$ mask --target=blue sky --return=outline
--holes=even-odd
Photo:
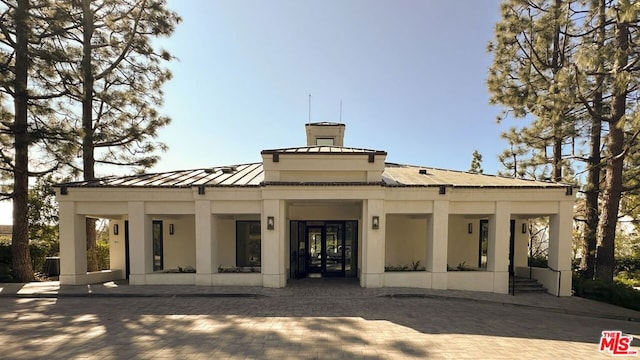
[[[180,59],[169,65],[175,77],[165,85],[165,103],[162,111],[173,119],[172,124],[160,131],[159,139],[170,147],[151,172],[239,164],[260,161],[260,150],[305,145],[304,125],[309,119],[309,97],[311,93],[311,121],[340,122],[340,104],[342,100],[342,120],[346,125],[345,146],[369,148],[389,152],[386,161],[467,171],[474,149],[482,154],[485,173],[496,173],[501,168],[496,157],[506,146],[499,133],[518,123],[495,124],[500,107],[488,105],[489,96],[485,83],[492,56],[486,52],[486,46],[493,36],[494,25],[499,19],[499,0],[469,0],[447,1],[425,0],[334,0],[320,1],[298,0],[169,0],[167,5],[184,19],[172,37],[156,42]],[[11,223],[10,207],[0,203],[0,224]],[[99,175],[110,175],[106,170],[98,171]]]
[[[500,109],[487,103],[489,98],[485,83],[492,56],[486,52],[486,45],[493,35],[494,23],[499,20],[499,0],[426,1],[382,1],[376,0],[316,1],[281,0],[259,1],[171,1],[167,4],[184,18],[173,37],[159,42],[180,59],[170,65],[174,77],[165,87],[165,112],[173,118],[173,123],[162,131],[159,138],[171,147],[153,171],[226,165],[259,161],[262,149],[305,145],[304,125],[309,119],[309,93],[311,97],[311,121],[340,121],[340,104],[342,100],[342,120],[346,125],[345,145],[388,151],[387,161],[468,171],[474,149],[483,155],[485,173],[495,173],[500,169],[496,158],[506,145],[498,136],[508,124],[497,125],[495,119]]]

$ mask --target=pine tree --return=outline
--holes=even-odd
[[[528,172],[522,166],[531,166],[535,168],[547,164],[551,165],[550,176],[554,181],[562,181],[570,172],[563,151],[570,145],[575,133],[574,124],[566,119],[576,117],[575,99],[570,88],[565,88],[573,76],[570,59],[574,51],[574,45],[568,41],[565,34],[574,26],[568,19],[570,11],[569,3],[558,0],[524,2],[516,0],[509,0],[501,5],[503,20],[496,25],[496,36],[494,41],[489,44],[489,50],[494,56],[493,63],[489,71],[488,86],[491,93],[491,103],[503,105],[507,109],[498,120],[508,116],[531,119],[530,125],[521,129],[518,135],[531,151],[527,151],[521,155],[529,154],[526,160],[521,158],[520,170],[515,176]],[[505,137],[514,137],[512,132]]]
[[[96,164],[124,166],[140,170],[150,167],[159,160],[154,150],[164,150],[166,145],[155,141],[158,129],[169,124],[170,119],[157,111],[163,100],[162,85],[171,78],[171,73],[161,64],[174,58],[164,50],[156,51],[151,44],[152,38],[171,35],[180,19],[175,13],[166,9],[165,0],[79,0],[76,5],[66,9],[76,25],[75,30],[69,32],[67,42],[70,47],[77,46],[69,52],[75,55],[69,62],[58,64],[58,71],[67,75],[63,84],[73,100],[79,102],[81,110],[77,114],[82,120],[77,124],[78,136],[75,144],[82,154],[82,164],[71,164],[78,172],[82,172],[84,180],[94,180],[96,176]],[[96,238],[96,220],[87,218],[88,271],[98,270],[95,248]]]
[[[59,142],[64,136],[64,124],[60,123],[55,110],[51,106],[62,93],[53,91],[53,84],[59,82],[57,75],[51,72],[49,65],[58,56],[48,45],[50,40],[58,36],[65,20],[58,12],[45,1],[15,0],[17,1],[2,1],[0,9],[0,143],[0,170],[3,182],[2,196],[13,201],[12,263],[14,277],[20,281],[29,281],[34,279],[29,250],[28,199],[30,177],[45,174],[56,169],[69,153]],[[13,111],[9,110],[8,102],[13,104]]]
[[[483,173],[482,164],[482,156],[479,152],[478,150],[474,150],[473,154],[472,155],[472,159],[469,171],[471,173],[481,174]]]
[[[530,120],[519,134],[509,133],[510,148],[535,149],[525,166],[543,163],[548,147],[552,158],[552,181],[567,180],[576,161],[584,163],[587,173],[584,189],[585,203],[585,225],[582,266],[584,277],[594,276],[606,281],[612,281],[616,226],[622,197],[633,186],[630,175],[633,167],[629,165],[639,132],[638,113],[635,102],[638,96],[638,52],[637,43],[638,5],[627,1],[594,0],[590,2],[547,0],[521,2],[516,0],[503,2],[503,19],[496,27],[496,40],[489,46],[495,57],[488,81],[493,103],[504,105],[508,114]],[[604,184],[600,179],[604,172]],[[557,172],[561,167],[565,173]]]
[[[613,45],[611,74],[612,80],[610,113],[606,120],[608,124],[607,146],[603,199],[603,209],[598,230],[601,235],[598,239],[596,254],[596,278],[607,281],[612,281],[614,272],[615,238],[618,216],[623,189],[623,171],[626,154],[629,150],[625,132],[625,128],[633,119],[626,119],[629,103],[628,96],[636,96],[637,80],[632,80],[634,71],[640,70],[634,64],[639,60],[638,53],[639,48],[634,45],[637,34],[632,34],[631,28],[638,25],[638,7],[628,1],[620,0],[615,9],[615,25]]]
[[[585,162],[587,166],[587,180],[583,190],[585,195],[584,228],[584,239],[582,249],[582,255],[580,267],[582,278],[591,279],[595,274],[596,249],[597,241],[597,230],[599,222],[599,215],[600,183],[602,168],[601,160],[602,124],[605,113],[605,105],[603,97],[603,84],[605,80],[604,67],[604,56],[598,56],[592,57],[593,49],[587,49],[583,58],[592,60],[585,60],[587,71],[596,75],[584,77],[592,95],[590,100],[579,94],[578,96],[583,105],[589,113],[590,121],[588,133],[589,143],[589,155]],[[594,44],[596,53],[604,51],[607,33],[606,28],[607,21],[606,14],[606,0],[600,0],[592,5],[589,18],[594,19],[585,23],[585,27],[590,28],[587,34],[587,40]]]
[[[165,0],[78,0],[52,3],[46,0],[3,0],[0,4],[0,136],[0,154],[3,197],[12,199],[14,207],[13,260],[15,277],[23,281],[34,279],[28,249],[28,189],[30,176],[40,176],[54,170],[61,170],[62,165],[70,166],[73,172],[83,172],[86,180],[95,179],[95,164],[125,165],[137,169],[145,168],[158,161],[154,149],[164,149],[164,145],[154,141],[159,128],[169,123],[169,119],[159,114],[157,108],[162,101],[161,85],[172,76],[162,65],[171,55],[153,48],[151,42],[154,37],[170,35],[179,20],[178,16],[165,8]],[[82,154],[82,165],[70,160],[78,153]],[[7,105],[13,102],[13,111]],[[88,225],[88,231],[96,227]]]

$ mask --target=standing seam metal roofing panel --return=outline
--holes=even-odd
[[[191,180],[194,176],[194,175],[199,173],[204,170],[201,169],[197,169],[199,170],[192,170],[181,172],[180,176],[174,179],[174,181],[173,185],[176,186],[182,185],[183,186],[188,186],[191,184]]]
[[[227,185],[231,186],[236,185],[247,175],[250,170],[249,166],[247,165],[240,165],[234,173],[232,173],[230,177],[225,180],[226,185]]]
[[[224,175],[221,171],[217,170],[216,170],[212,172],[201,170],[203,172],[197,176],[189,180],[192,180],[187,184],[190,186],[199,185],[203,185],[208,184],[216,180]]]
[[[248,180],[247,185],[260,185],[264,180],[264,171],[261,163],[258,167],[257,165],[256,168],[253,172],[253,176]]]
[[[175,178],[179,176],[180,175],[180,171],[175,172],[165,173],[158,174],[154,180],[150,181],[149,181],[147,185],[154,186],[154,185],[161,186],[173,185],[175,182]]]

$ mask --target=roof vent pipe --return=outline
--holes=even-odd
[[[419,169],[419,174],[423,175],[427,175],[427,170],[425,169]]]

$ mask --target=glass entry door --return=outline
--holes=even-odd
[[[343,222],[342,223],[328,224],[324,227],[325,232],[324,237],[325,242],[323,248],[324,252],[323,257],[325,261],[324,276],[344,276],[345,266],[344,226]]]
[[[337,223],[324,223],[321,225],[313,225],[307,226],[306,247],[308,249],[307,260],[307,274],[318,274],[321,276],[344,276],[345,264],[345,257],[346,249],[344,245],[344,223],[341,222]]]
[[[317,227],[307,227],[306,240],[306,249],[308,249],[307,258],[307,274],[322,274],[324,270],[323,251],[323,227]]]
[[[345,259],[344,232],[344,223],[338,222],[336,223],[326,223],[319,225],[307,226],[306,237],[306,248],[308,249],[307,260],[307,274],[320,274],[320,276],[345,276]]]
[[[318,277],[356,277],[356,255],[355,246],[357,242],[357,221],[291,221],[291,257],[290,264],[291,278]]]

